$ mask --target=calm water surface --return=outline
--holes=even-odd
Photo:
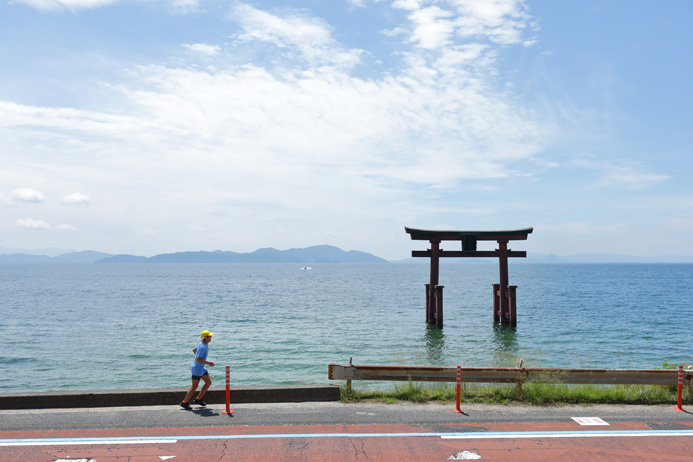
[[[6,392],[188,386],[193,347],[203,329],[214,331],[209,359],[218,365],[210,371],[217,385],[223,385],[224,365],[231,365],[233,385],[260,385],[327,382],[328,363],[347,363],[351,355],[356,364],[389,364],[462,366],[514,366],[521,357],[527,367],[580,367],[649,368],[693,359],[693,265],[601,264],[561,265],[517,264],[510,267],[510,283],[518,285],[518,327],[514,329],[492,324],[491,286],[499,278],[496,264],[448,264],[441,267],[441,284],[445,285],[445,327],[441,329],[425,325],[424,286],[428,278],[427,264],[389,264],[361,265],[314,265],[310,271],[293,264],[254,264],[0,265],[0,389]]]

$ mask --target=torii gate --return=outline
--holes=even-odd
[[[426,230],[405,227],[405,232],[411,235],[412,240],[429,240],[431,248],[425,251],[412,251],[412,257],[430,257],[430,284],[426,284],[426,322],[443,327],[443,286],[439,285],[439,257],[499,257],[500,284],[493,284],[493,321],[516,326],[516,286],[508,285],[508,257],[526,257],[526,251],[511,251],[508,247],[508,242],[512,240],[526,240],[533,228],[499,231],[454,231]],[[477,251],[477,241],[498,241],[499,248],[492,251]],[[461,251],[448,251],[439,249],[441,241],[461,241]]]

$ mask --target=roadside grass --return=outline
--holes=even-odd
[[[585,384],[577,385],[554,383],[524,383],[521,387],[514,384],[478,384],[462,383],[460,401],[466,403],[543,405],[612,404],[677,405],[677,385],[599,385]],[[393,404],[402,402],[423,403],[438,403],[443,404],[456,403],[456,384],[426,384],[415,382],[405,382],[395,385],[392,390],[376,390],[340,387],[340,401],[348,403],[357,402],[376,402]],[[693,386],[689,384],[683,387],[683,405],[693,405]]]

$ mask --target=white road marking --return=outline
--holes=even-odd
[[[591,432],[587,431],[565,432],[526,432],[504,433],[475,433],[451,435],[443,435],[440,439],[506,439],[529,438],[585,438],[594,437],[598,438],[603,437],[635,437],[658,436],[693,436],[693,431],[635,431],[631,432],[625,431],[605,431]]]
[[[473,452],[466,451],[462,451],[462,452],[456,454],[446,459],[447,460],[466,460],[479,459],[483,458],[478,454]]]
[[[587,426],[591,426],[610,425],[599,417],[571,417],[571,419],[581,425]]]
[[[113,439],[91,440],[86,440],[54,439],[56,440],[42,441],[24,441],[0,442],[0,446],[38,446],[61,445],[102,445],[107,444],[111,445],[132,444],[168,444],[178,442],[174,439],[144,439],[122,440]],[[77,459],[69,459],[71,462],[73,462]]]
[[[57,459],[53,461],[51,462],[95,462],[94,459]]]
[[[363,438],[438,437],[442,439],[507,439],[530,438],[571,438],[600,437],[639,437],[682,436],[693,437],[693,430],[645,430],[623,431],[557,431],[493,432],[451,433],[432,432],[428,433],[361,433],[283,434],[251,434],[229,435],[187,435],[169,436],[168,438],[154,437],[94,438],[56,438],[22,439],[0,439],[0,446],[27,446],[60,445],[66,446],[77,445],[99,445],[106,444],[110,445],[133,444],[167,444],[190,440],[225,440],[248,439],[343,438]]]

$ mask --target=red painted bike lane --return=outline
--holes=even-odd
[[[443,425],[444,431],[404,425],[369,425],[271,426],[60,431],[0,432],[0,461],[64,462],[69,460],[89,462],[120,461],[143,462],[169,460],[174,461],[307,461],[394,461],[409,462],[477,459],[491,461],[581,461],[590,460],[621,461],[648,460],[693,461],[693,422],[679,423],[675,427],[690,429],[670,432],[657,431],[643,423],[614,423],[605,431],[598,431],[573,423],[558,423],[458,425]]]

